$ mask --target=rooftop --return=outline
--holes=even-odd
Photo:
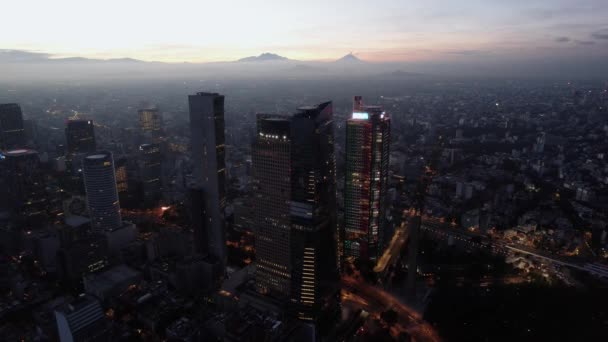
[[[3,154],[6,156],[18,156],[35,154],[38,153],[34,150],[26,149],[17,149],[15,150],[7,151]]]

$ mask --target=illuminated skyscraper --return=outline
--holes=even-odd
[[[122,224],[113,157],[111,152],[100,151],[86,156],[83,160],[83,166],[84,180],[92,229],[96,232],[104,232],[120,228]]]
[[[25,133],[22,112],[20,106],[14,103],[9,103],[7,104],[0,104],[0,150],[8,150],[20,148],[23,148],[25,144]]]
[[[117,186],[117,190],[120,196],[126,195],[129,190],[128,162],[127,158],[123,157],[115,161],[115,173]]]
[[[147,109],[142,109],[138,110],[140,126],[143,134],[153,139],[154,143],[162,134],[162,118],[161,114],[157,108],[149,108]]]
[[[360,96],[355,96],[352,117],[347,120],[346,133],[346,150],[344,204],[344,246],[343,250],[346,257],[352,257],[367,260],[376,261],[382,253],[383,237],[385,226],[386,197],[389,163],[390,123],[390,119],[380,106],[364,106]]]
[[[252,154],[255,206],[256,262],[256,286],[260,292],[278,297],[289,298],[291,290],[291,269],[290,249],[291,226],[290,217],[291,183],[291,124],[289,118],[273,115],[258,115],[257,122],[257,137],[252,149]]]
[[[224,96],[216,93],[206,93],[200,92],[189,96],[191,139],[192,158],[194,167],[193,176],[197,187],[202,189],[204,193],[203,203],[204,207],[205,223],[200,228],[206,230],[203,234],[207,235],[208,239],[199,239],[199,241],[208,241],[208,248],[199,247],[198,250],[208,250],[210,255],[218,259],[223,269],[225,268],[226,256],[224,210],[226,205],[225,188],[225,180],[226,176],[225,163],[224,112]]]
[[[69,120],[65,130],[68,154],[72,155],[82,153],[93,153],[96,149],[96,144],[93,121],[91,120]]]
[[[315,106],[298,108],[298,112],[292,116],[258,115],[258,132],[253,148],[253,171],[256,190],[256,250],[257,266],[256,283],[260,292],[275,293],[289,299],[293,314],[303,320],[316,320],[325,302],[335,288],[337,277],[336,246],[335,240],[336,228],[335,166],[333,132],[333,115],[331,101]]]

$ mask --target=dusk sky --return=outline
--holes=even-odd
[[[173,1],[107,0],[103,1],[57,0],[52,1],[10,0],[3,4],[3,16],[0,22],[0,49],[14,49],[50,53],[57,57],[76,56],[103,58],[127,57],[148,60],[174,62],[199,62],[232,60],[265,52],[273,52],[293,59],[310,60],[330,60],[352,52],[362,59],[372,61],[446,61],[490,55],[504,58],[557,56],[567,58],[595,55],[608,55],[608,0],[508,0],[415,1],[403,0],[359,0],[257,1],[253,0],[221,1],[179,0]]]

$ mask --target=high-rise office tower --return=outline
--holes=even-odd
[[[25,144],[25,132],[23,118],[21,109],[19,105],[14,103],[10,103],[6,104],[0,104],[0,150],[8,150],[20,148],[23,148]]]
[[[209,254],[218,259],[223,270],[226,263],[226,256],[224,210],[226,205],[225,188],[226,177],[225,162],[224,113],[224,96],[216,93],[208,93],[201,92],[189,96],[191,139],[192,159],[194,168],[193,175],[196,186],[202,188],[204,193],[203,206],[204,204],[205,225],[199,227],[205,230],[204,234],[208,237],[207,241]]]
[[[315,320],[329,293],[333,292],[337,277],[336,246],[335,240],[336,226],[335,162],[334,158],[333,115],[331,101],[315,106],[298,108],[297,113],[292,116],[279,117],[272,115],[258,115],[258,132],[253,148],[253,171],[256,190],[256,251],[257,265],[256,284],[262,292],[276,292],[289,298],[294,315],[304,320]]]
[[[83,166],[84,180],[92,229],[96,232],[104,232],[120,228],[122,224],[113,157],[111,152],[100,151],[87,155],[83,160]]]
[[[145,206],[153,206],[159,203],[162,196],[161,173],[162,172],[161,165],[161,160],[160,144],[143,144],[139,146],[140,153],[140,157],[138,161],[139,165],[140,177],[142,182],[143,192],[143,198]]]
[[[161,137],[162,133],[162,118],[161,114],[157,108],[138,109],[140,128],[144,135],[150,138],[155,142],[157,142],[157,139]]]
[[[38,153],[34,150],[22,149],[3,152],[0,156],[0,202],[2,207],[18,212],[23,215],[30,216],[43,211],[46,205],[45,186]]]
[[[320,311],[327,301],[332,301],[338,276],[336,233],[337,222],[336,211],[336,200],[333,109],[331,101],[316,106],[300,107],[292,119],[292,190],[290,206],[290,213],[292,224],[292,300],[297,306],[297,317],[306,320],[314,320],[319,318]]]
[[[385,227],[386,195],[388,178],[390,131],[390,117],[378,106],[364,106],[361,96],[355,96],[352,117],[347,120],[346,131],[346,153],[344,203],[344,245],[343,250],[346,257],[351,257],[367,260],[376,261],[382,253],[384,231]]]
[[[291,189],[291,123],[288,117],[272,115],[257,115],[257,137],[253,145],[252,154],[255,203],[254,210],[256,257],[256,285],[259,292],[287,299],[291,292],[291,247],[290,243],[291,231],[290,211]]]
[[[117,186],[117,190],[119,194],[119,197],[125,195],[129,190],[129,185],[128,164],[128,160],[125,156],[115,161],[115,173]]]
[[[201,187],[193,186],[188,189],[188,197],[190,208],[190,221],[194,236],[194,246],[195,252],[201,255],[209,255],[209,237],[207,233],[206,224],[207,220],[204,209],[205,197],[204,189]]]
[[[96,144],[93,121],[89,120],[69,120],[65,129],[67,148],[68,154],[72,155],[80,153],[93,153],[96,149]]]

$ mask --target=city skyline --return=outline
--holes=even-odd
[[[126,58],[166,62],[207,62],[230,61],[267,52],[276,53],[296,60],[311,61],[334,60],[350,52],[365,60],[373,62],[405,62],[436,61],[453,62],[502,57],[529,59],[548,57],[570,60],[592,53],[606,55],[608,51],[608,27],[603,19],[608,15],[608,4],[599,0],[506,2],[494,1],[460,1],[457,5],[434,1],[422,3],[385,0],[376,3],[336,1],[329,3],[259,2],[215,3],[207,4],[191,1],[181,1],[171,7],[139,2],[89,4],[85,7],[75,1],[64,0],[51,3],[36,4],[38,10],[33,14],[28,1],[10,3],[7,10],[13,13],[0,23],[0,30],[13,32],[0,44],[0,49],[48,53],[51,57]],[[34,25],[21,25],[25,14]],[[133,30],[132,25],[140,21],[143,28]],[[219,14],[204,17],[207,12]],[[44,25],[45,31],[37,30]]]
[[[0,329],[6,341],[268,341],[394,341],[405,342],[480,341],[608,341],[608,62],[608,2],[604,0],[409,0],[331,0],[129,1],[23,0],[5,4],[0,29],[0,87]]]

